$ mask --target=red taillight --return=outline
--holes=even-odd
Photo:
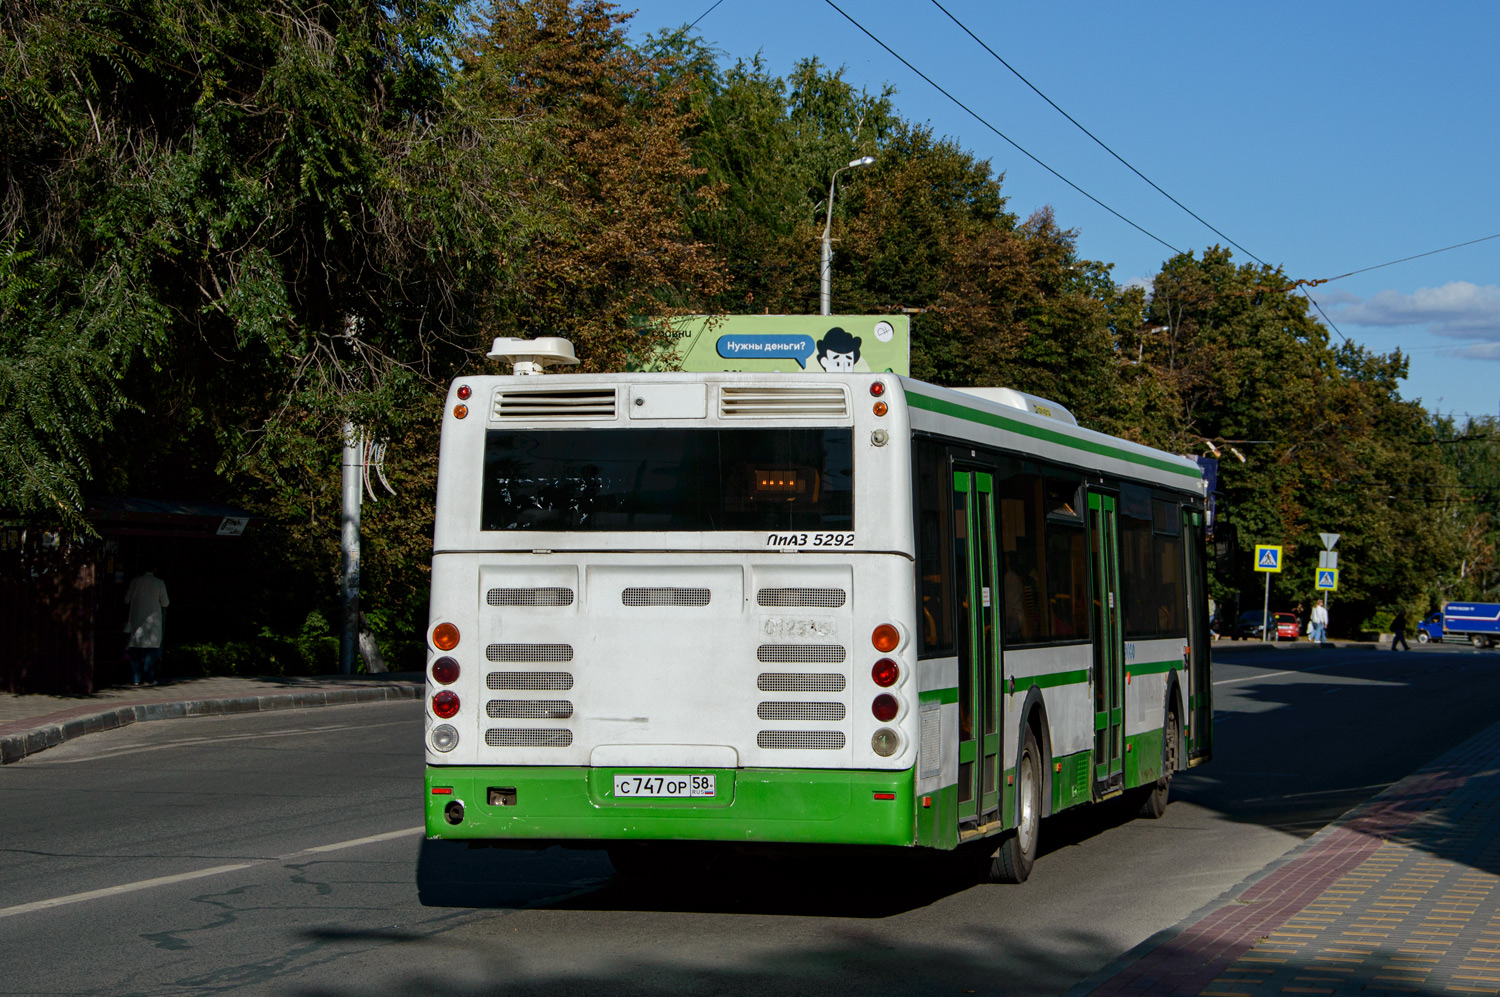
[[[452,718],[459,711],[460,701],[456,693],[449,690],[444,690],[435,694],[432,700],[432,707],[435,715],[444,719]]]
[[[895,650],[900,642],[900,633],[894,625],[888,624],[883,624],[875,628],[872,634],[872,643],[876,650],[885,654]]]
[[[460,665],[454,658],[444,656],[436,660],[432,667],[432,675],[434,680],[440,684],[448,685],[457,680],[460,674]]]
[[[885,382],[876,380],[870,384],[870,394],[875,397],[880,397],[885,393],[886,387]]]
[[[899,677],[899,669],[896,662],[888,658],[881,658],[872,668],[872,679],[876,685],[884,688],[894,685]]]
[[[872,712],[877,720],[884,722],[893,720],[899,711],[899,704],[896,698],[889,694],[881,694],[875,698],[872,704]]]
[[[458,628],[450,623],[441,623],[435,627],[432,633],[432,641],[435,647],[443,651],[451,651],[459,644],[460,636]]]
[[[456,390],[457,397],[461,400],[468,400],[471,396],[472,392],[470,387],[467,385],[462,385]]]

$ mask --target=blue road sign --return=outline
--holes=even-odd
[[[1262,572],[1278,572],[1282,571],[1281,564],[1282,547],[1278,545],[1255,545],[1255,570]]]
[[[1316,589],[1322,591],[1336,591],[1338,587],[1338,569],[1326,568],[1321,568],[1316,570]]]

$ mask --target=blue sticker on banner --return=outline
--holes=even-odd
[[[733,334],[720,336],[717,341],[717,351],[719,356],[729,359],[794,359],[803,369],[816,352],[815,338],[808,335]]]

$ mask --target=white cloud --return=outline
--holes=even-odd
[[[1426,332],[1444,337],[1500,342],[1500,285],[1478,285],[1460,281],[1433,288],[1421,288],[1408,295],[1389,289],[1365,300],[1355,299],[1338,301],[1331,316],[1339,324],[1385,327],[1425,327]],[[1500,359],[1500,352],[1482,351],[1462,354],[1485,359]]]

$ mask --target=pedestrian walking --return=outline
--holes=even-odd
[[[128,607],[124,630],[129,636],[128,643],[133,685],[155,685],[164,633],[164,610],[169,604],[166,586],[150,569],[132,580],[127,589],[124,600]]]
[[[1311,613],[1312,640],[1320,644],[1326,642],[1326,631],[1328,620],[1328,614],[1323,600],[1319,599],[1315,603]]]
[[[1408,619],[1404,609],[1398,611],[1392,622],[1393,634],[1392,650],[1399,648],[1403,650],[1410,650],[1406,637],[1406,631],[1408,627]]]

